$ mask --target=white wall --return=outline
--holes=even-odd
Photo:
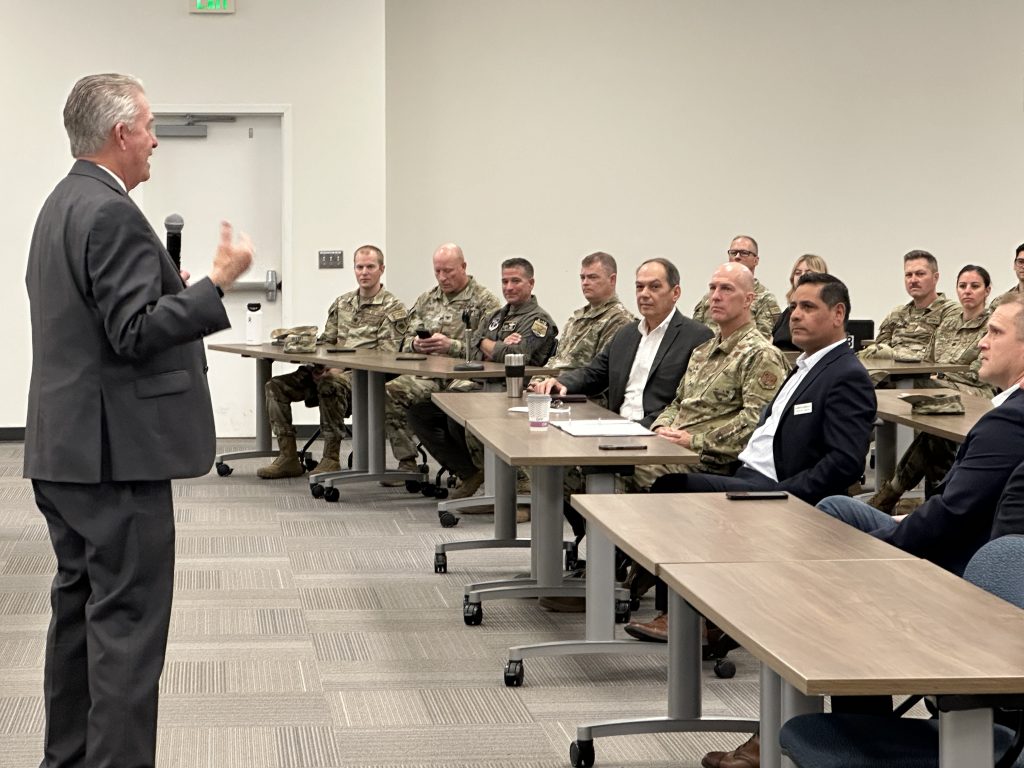
[[[991,267],[1000,291],[1012,284],[1012,248],[1024,238],[1022,43],[1024,5],[1015,0],[858,0],[731,0],[333,0],[287,12],[271,0],[244,0],[237,15],[218,18],[188,16],[182,0],[165,0],[111,10],[90,3],[4,3],[0,26],[0,166],[9,182],[0,193],[0,247],[8,277],[0,286],[7,359],[0,380],[0,427],[23,426],[30,352],[23,274],[31,228],[42,200],[71,164],[59,114],[72,81],[89,71],[129,71],[143,78],[153,103],[291,104],[293,108],[293,264],[282,276],[293,293],[294,321],[320,322],[330,299],[353,286],[351,275],[315,271],[316,250],[378,241],[388,253],[387,286],[409,302],[431,283],[429,257],[435,245],[453,238],[465,247],[472,271],[497,290],[499,260],[513,254],[529,256],[538,268],[538,295],[559,323],[581,302],[575,273],[580,256],[599,248],[619,257],[628,298],[631,271],[642,258],[662,254],[678,262],[684,274],[683,310],[689,312],[733,233],[750,232],[761,242],[760,278],[780,295],[793,258],[804,251],[820,252],[852,289],[855,317],[879,317],[902,298],[900,254],[920,246],[938,255],[948,293],[958,265],[971,260]]]
[[[690,312],[734,233],[751,233],[762,246],[758,276],[781,297],[793,259],[804,251],[821,254],[851,289],[855,317],[879,317],[903,300],[901,254],[916,247],[936,254],[950,296],[957,268],[970,260],[990,267],[999,292],[1013,284],[1013,248],[1024,239],[1022,42],[1024,5],[1016,0],[857,0],[729,0],[429,0],[389,0],[387,5],[388,241],[391,257],[416,257],[423,266],[392,281],[400,295],[412,295],[429,276],[428,256],[435,245],[451,238],[463,244],[473,270],[495,287],[501,257],[524,254],[537,266],[539,299],[560,323],[581,300],[576,277],[579,257],[599,248],[617,255],[629,302],[632,271],[643,258],[660,254],[675,260],[683,274],[682,311]]]
[[[5,106],[0,127],[0,164],[7,182],[0,191],[0,249],[8,278],[0,284],[0,305],[4,316],[6,361],[0,379],[0,427],[24,427],[30,356],[29,321],[24,285],[25,263],[34,219],[46,195],[72,165],[60,116],[69,88],[80,75],[103,71],[125,71],[141,77],[154,104],[288,104],[292,106],[293,220],[291,235],[292,264],[282,274],[296,321],[320,322],[332,298],[355,285],[350,271],[321,273],[314,269],[317,249],[341,247],[347,252],[362,242],[382,242],[385,236],[384,5],[378,0],[335,0],[287,10],[272,0],[243,0],[236,15],[216,17],[187,15],[184,0],[164,0],[114,8],[90,3],[5,3],[0,15],[0,95]],[[174,169],[159,167],[159,147],[153,159],[154,173],[171,173]]]

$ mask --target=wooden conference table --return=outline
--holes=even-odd
[[[490,539],[453,541],[436,544],[434,562],[436,573],[447,573],[447,553],[453,551],[501,548],[528,548],[531,544],[530,538],[517,538],[516,503],[530,503],[530,498],[516,496],[514,468],[502,462],[498,462],[492,450],[485,445],[484,471],[485,482],[483,495],[438,502],[438,515],[464,508],[494,505],[494,537]],[[525,398],[511,398],[504,392],[441,392],[433,394],[432,399],[451,419],[464,428],[469,419],[496,417],[519,421],[524,418],[524,414],[511,412],[508,408],[524,406]],[[597,418],[613,416],[609,411],[592,402],[565,404],[566,412],[551,413],[553,418]],[[575,541],[562,544],[575,559]]]
[[[553,426],[543,431],[531,431],[524,413],[511,420],[507,414],[494,418],[471,418],[466,423],[467,431],[473,434],[508,467],[524,466],[530,468],[532,505],[531,532],[534,579],[466,585],[464,602],[464,621],[472,626],[482,621],[482,599],[554,596],[584,596],[584,586],[577,581],[569,583],[562,580],[561,559],[563,520],[563,468],[578,465],[607,468],[607,472],[593,472],[587,475],[587,492],[614,493],[614,469],[626,465],[657,463],[696,463],[698,455],[654,435],[628,438],[574,437]],[[592,612],[599,623],[614,621],[614,604],[611,598],[588,606],[588,622]],[[643,450],[601,450],[599,444],[618,441],[645,445]],[[613,564],[609,562],[606,566],[611,580]],[[588,564],[588,579],[596,574]],[[620,420],[617,414],[608,412],[611,419]]]
[[[234,344],[210,344],[208,349],[254,358],[256,362],[256,450],[221,454],[215,458],[218,474],[229,474],[228,460],[276,456],[271,444],[272,437],[265,404],[265,384],[271,377],[272,363],[276,361],[297,364],[313,364],[352,370],[352,468],[341,472],[310,474],[310,486],[323,485],[325,500],[338,501],[339,494],[335,486],[348,481],[393,480],[422,480],[422,474],[387,470],[385,458],[386,440],[384,422],[385,383],[389,375],[410,375],[444,379],[504,379],[503,364],[484,362],[482,370],[459,371],[455,368],[463,361],[456,358],[360,349],[350,353],[332,353],[330,345],[318,346],[314,353],[285,353],[282,346],[267,343],[258,345]],[[529,367],[528,376],[545,370]]]
[[[789,717],[807,711],[820,711],[820,695],[934,694],[991,694],[1024,692],[1024,611],[925,560],[838,560],[687,564],[664,564],[659,573],[680,600],[716,623],[762,662],[761,765],[777,766],[778,730]],[[992,709],[939,712],[940,767],[993,765]]]
[[[900,397],[905,394],[927,394],[931,395],[949,393],[955,391],[933,388],[917,389],[877,390],[877,416],[884,423],[876,430],[876,469],[877,487],[894,476],[896,465],[901,455],[896,446],[896,436],[897,424],[956,442],[962,442],[972,427],[993,407],[990,399],[958,392],[965,409],[965,414],[918,415],[912,414],[912,406]]]
[[[593,559],[595,543],[605,550],[600,557],[608,557],[614,545],[622,549],[643,567],[667,581],[666,568],[671,564],[720,565],[725,571],[740,564],[815,561],[911,561],[916,559],[815,509],[798,499],[730,501],[721,493],[700,494],[663,494],[627,496],[573,495],[571,504],[588,519],[588,556]],[[675,590],[669,594],[668,693],[667,716],[633,721],[611,721],[579,726],[571,751],[574,765],[593,764],[594,737],[679,731],[752,731],[756,722],[725,717],[705,718],[701,711],[701,636],[699,615]],[[781,697],[780,688],[767,665],[762,667],[761,714],[763,733],[777,733]],[[588,610],[599,594],[608,595],[614,584],[609,576],[588,573]],[[777,740],[762,740],[762,766],[779,766]],[[817,648],[815,625],[803,622],[800,634],[811,648]],[[791,610],[817,616],[826,606],[794,603]],[[779,588],[775,598],[780,602],[792,601],[791,592]],[[840,602],[856,603],[849,588]],[[790,695],[785,711],[799,711]],[[775,585],[767,578],[762,585],[770,593]],[[644,648],[650,645],[638,641],[627,641]]]

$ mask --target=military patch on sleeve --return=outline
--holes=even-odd
[[[763,371],[758,378],[758,382],[761,387],[767,389],[773,389],[777,388],[778,382],[778,376],[774,373],[770,371]]]
[[[533,323],[531,327],[531,331],[536,337],[543,338],[547,335],[548,329],[548,323],[542,319],[538,318]]]

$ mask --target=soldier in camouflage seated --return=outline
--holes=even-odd
[[[351,371],[316,366],[303,366],[296,371],[272,378],[265,387],[268,416],[279,445],[279,454],[273,463],[256,471],[258,476],[265,479],[296,477],[304,473],[298,457],[295,430],[292,422],[291,403],[301,401],[320,407],[321,434],[324,440],[323,456],[317,468],[321,472],[340,471],[339,452],[345,417],[350,412],[351,389]],[[402,302],[384,288],[380,280],[385,269],[382,250],[370,244],[358,248],[353,257],[353,267],[359,288],[336,299],[329,310],[322,341],[332,345],[396,351],[407,331],[407,311]]]
[[[438,247],[431,258],[437,285],[418,297],[409,315],[408,332],[402,342],[403,350],[424,354],[463,358],[465,354],[463,339],[465,325],[464,312],[472,327],[501,307],[497,297],[467,272],[467,266],[462,249],[454,243],[447,243]],[[399,470],[416,472],[416,441],[407,423],[407,409],[414,404],[430,402],[431,394],[442,389],[444,381],[436,378],[402,375],[386,383],[385,424],[395,458],[399,461]],[[382,484],[399,485],[405,482],[382,481]]]
[[[876,385],[888,376],[885,372],[871,369],[870,359],[879,356],[879,349],[885,345],[892,349],[892,356],[895,360],[918,362],[924,360],[936,331],[949,312],[957,312],[957,305],[937,291],[939,276],[937,261],[933,255],[924,250],[913,250],[904,255],[904,276],[906,293],[911,297],[911,301],[892,310],[881,323],[873,345],[857,354],[869,370],[872,380]]]
[[[995,393],[992,386],[979,380],[977,372],[980,366],[978,343],[984,333],[992,310],[984,305],[991,291],[991,278],[986,269],[975,265],[965,265],[957,276],[957,294],[961,312],[949,311],[937,329],[923,359],[941,363],[970,364],[970,371],[942,373],[923,381],[922,385],[949,388],[968,394],[991,398]],[[905,492],[915,487],[923,479],[926,483],[926,491],[937,485],[952,466],[958,444],[940,437],[919,432],[899,462],[894,477],[882,485],[868,502],[873,507],[891,514],[897,512],[897,505]]]

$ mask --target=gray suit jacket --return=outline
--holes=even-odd
[[[215,453],[215,437],[202,337],[230,325],[216,288],[206,277],[186,289],[160,240],[136,205],[108,173],[91,162],[79,160],[49,196],[39,215],[32,238],[26,280],[30,303],[33,357],[26,428],[24,476],[58,482],[143,481],[198,476],[208,471]]]
[[[713,336],[709,328],[673,310],[673,315],[653,362],[643,393],[644,418],[641,423],[648,427],[674,398],[680,382],[686,370],[693,350]],[[585,367],[563,373],[557,378],[570,392],[594,395],[607,391],[609,409],[617,412],[622,406],[629,376],[641,338],[638,323],[634,322],[622,327],[604,349]]]

